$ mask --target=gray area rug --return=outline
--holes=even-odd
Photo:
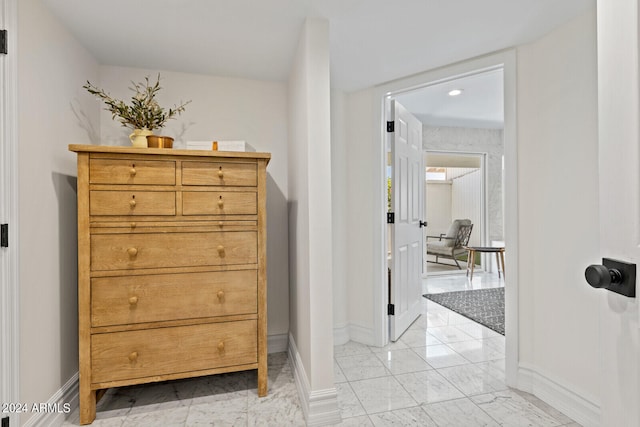
[[[504,335],[504,287],[496,288],[482,289],[431,294],[425,294],[424,297],[456,312],[501,334]]]

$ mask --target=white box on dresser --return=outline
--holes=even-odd
[[[194,152],[188,150],[150,149],[81,145],[70,145],[69,150],[78,153],[78,271],[80,423],[89,424],[95,419],[96,401],[106,388],[245,370],[257,369],[259,396],[267,394],[266,251],[266,167],[271,156],[267,153]]]

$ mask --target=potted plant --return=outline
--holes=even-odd
[[[163,127],[167,121],[184,112],[186,106],[190,101],[175,105],[167,110],[160,106],[155,98],[160,89],[160,75],[159,73],[156,82],[152,85],[147,75],[143,82],[138,83],[132,82],[133,87],[128,88],[134,92],[130,104],[126,104],[124,101],[112,98],[109,94],[93,85],[89,81],[82,87],[106,103],[105,109],[111,113],[113,119],[117,119],[123,126],[133,130],[130,139],[134,147],[147,147],[146,137],[153,134],[154,130]]]

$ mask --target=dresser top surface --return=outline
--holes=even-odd
[[[257,152],[241,152],[202,150],[169,149],[163,148],[139,148],[119,146],[87,145],[69,144],[68,150],[78,153],[106,153],[129,154],[159,155],[168,156],[208,157],[215,158],[236,158],[259,159],[265,159],[269,161],[271,157],[271,153]]]

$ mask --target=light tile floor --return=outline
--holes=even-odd
[[[456,427],[491,426],[580,427],[577,423],[532,395],[508,388],[504,382],[504,337],[424,298],[422,315],[398,341],[383,348],[372,347],[352,342],[334,348],[334,374],[342,418],[341,426],[395,426]],[[109,390],[98,405],[95,427],[248,426],[305,426],[291,368],[285,353],[269,354],[269,396],[257,398],[255,372],[246,372],[113,389]],[[503,286],[497,276],[479,273],[471,283],[462,275],[431,277],[423,282],[423,293]],[[77,410],[63,426],[79,425]]]

